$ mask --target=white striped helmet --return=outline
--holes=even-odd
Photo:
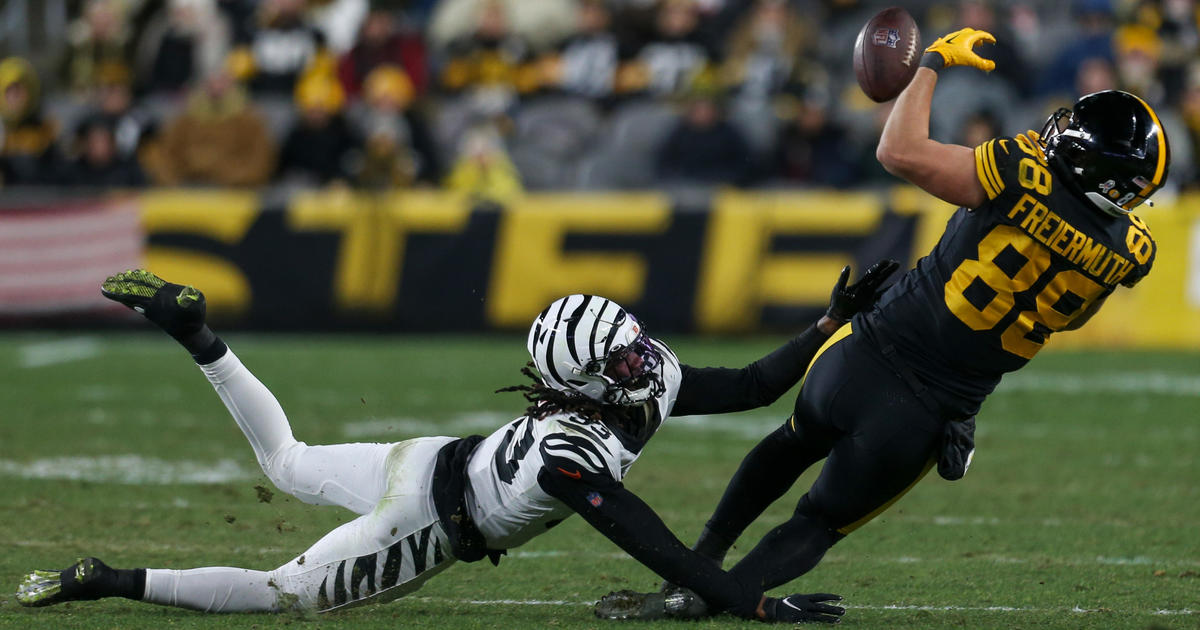
[[[637,320],[617,303],[599,296],[575,294],[554,301],[533,321],[526,345],[536,368],[547,386],[564,392],[577,394],[604,404],[628,406],[641,404],[663,394],[662,358]],[[623,369],[630,374],[621,376],[615,367],[634,365],[637,370]]]

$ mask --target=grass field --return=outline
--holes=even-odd
[[[320,617],[241,615],[218,617],[118,600],[25,610],[11,596],[21,575],[31,568],[61,568],[80,555],[96,555],[117,566],[188,567],[218,564],[273,569],[352,515],[336,508],[307,506],[278,492],[270,503],[259,502],[255,485],[268,485],[238,430],[187,355],[163,336],[115,334],[0,336],[0,628],[156,629],[161,628],[604,628],[589,605],[610,589],[653,589],[659,580],[577,518],[509,554],[497,569],[486,563],[455,565],[412,597],[391,604]],[[844,626],[858,628],[1200,628],[1200,356],[1187,354],[1047,353],[1002,386],[981,414],[976,463],[964,481],[949,483],[931,475],[888,512],[834,548],[816,570],[781,591],[834,591],[847,597]],[[232,335],[229,343],[288,409],[296,435],[309,443],[397,440],[420,435],[486,433],[524,408],[517,395],[490,393],[520,379],[524,340],[513,337],[288,337]],[[790,395],[772,408],[735,416],[673,420],[651,443],[626,480],[686,542],[692,542],[745,451],[787,416]],[[775,340],[669,340],[686,363],[741,365],[773,347]],[[741,556],[769,527],[787,517],[811,474],[749,530],[734,554]],[[636,628],[727,628],[750,623],[721,617],[701,624],[635,624]]]

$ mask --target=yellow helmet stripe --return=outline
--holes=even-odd
[[[1153,189],[1161,185],[1166,167],[1167,151],[1165,133],[1160,121],[1153,109],[1142,98],[1133,95],[1148,111],[1154,123],[1158,128],[1158,158],[1155,174],[1152,179],[1150,185],[1146,186],[1139,194],[1139,197],[1147,197]]]

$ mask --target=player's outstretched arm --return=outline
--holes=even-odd
[[[650,506],[615,480],[585,473],[577,480],[566,468],[579,468],[574,463],[564,460],[562,469],[553,460],[548,460],[539,477],[539,485],[548,493],[570,507],[596,529],[641,563],[668,581],[694,591],[703,601],[687,607],[688,602],[679,602],[680,608],[674,608],[659,594],[627,593],[631,598],[630,618],[656,618],[667,617],[692,618],[724,611],[748,619],[762,618],[765,597],[760,586],[740,582],[712,562],[686,547],[668,528]]]
[[[680,389],[672,416],[723,413],[747,410],[771,404],[800,381],[813,357],[827,339],[857,313],[871,308],[877,299],[882,285],[900,267],[897,261],[886,259],[873,264],[856,283],[848,284],[851,268],[845,267],[834,287],[826,314],[816,323],[768,355],[741,369],[723,368],[699,368],[683,365]]]
[[[988,71],[994,68],[994,62],[982,58],[972,50],[979,42],[995,42],[989,33],[966,28],[938,39],[927,49],[921,65],[909,86],[899,96],[887,121],[876,152],[877,158],[888,172],[905,179],[935,196],[954,205],[972,208],[982,205],[987,198],[982,185],[978,180],[972,148],[954,144],[942,144],[929,137],[930,108],[938,71],[946,66],[965,65]]]

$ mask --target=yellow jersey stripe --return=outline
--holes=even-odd
[[[1005,186],[996,162],[995,151],[995,140],[989,141],[989,149],[986,155],[988,160],[989,170],[994,180],[997,193],[998,194],[1004,190]]]
[[[988,185],[996,194],[1000,194],[1000,187],[995,174],[990,167],[991,161],[987,159],[996,149],[996,140],[989,140],[979,147],[979,161],[983,163],[983,169],[984,175],[988,180]]]
[[[981,153],[983,144],[975,148],[975,157],[977,177],[984,188],[989,199],[994,199],[996,194],[990,183],[990,180],[985,170],[984,165],[985,161]]]
[[[993,140],[975,147],[975,157],[977,176],[984,189],[989,199],[995,199],[999,194],[994,185],[987,167],[987,160],[986,153],[991,147]]]

